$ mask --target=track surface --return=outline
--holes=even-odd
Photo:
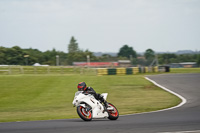
[[[146,76],[163,86],[181,95],[187,99],[187,103],[180,107],[171,110],[156,112],[140,114],[124,116],[120,116],[117,121],[112,121],[105,119],[94,120],[90,122],[85,122],[80,119],[72,119],[60,120],[44,121],[22,122],[0,123],[0,133],[67,133],[72,132],[91,133],[93,132],[98,133],[107,132],[114,133],[118,132],[129,133],[149,133],[166,132],[185,131],[189,131],[200,130],[200,74],[173,74],[168,75],[164,75]]]

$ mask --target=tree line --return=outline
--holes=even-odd
[[[72,65],[74,61],[75,62],[86,62],[87,60],[87,56],[89,56],[91,62],[100,62],[104,61],[105,62],[123,60],[131,60],[132,65],[138,65],[147,66],[149,65],[154,61],[152,60],[157,59],[160,65],[173,63],[188,62],[197,62],[198,65],[200,65],[200,54],[185,54],[179,55],[172,53],[170,53],[156,54],[154,50],[150,49],[147,49],[143,55],[137,53],[133,48],[134,47],[129,47],[127,44],[122,46],[119,50],[119,51],[116,57],[111,56],[107,54],[105,54],[99,57],[95,56],[92,52],[87,49],[88,50],[81,50],[78,45],[77,40],[73,37],[72,36],[68,45],[68,53],[67,53],[61,51],[57,51],[54,47],[52,50],[48,50],[44,52],[41,51],[37,49],[33,49],[31,48],[27,49],[23,49],[18,46],[15,46],[11,48],[1,47],[0,48],[0,65],[32,65],[36,63],[38,63],[48,65],[56,65],[56,57],[58,54],[59,58],[59,65]]]

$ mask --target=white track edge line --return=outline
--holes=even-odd
[[[185,98],[177,93],[174,92],[168,89],[167,88],[160,85],[154,81],[150,79],[147,77],[145,77],[145,78],[157,86],[167,91],[172,94],[173,94],[181,99],[183,101],[178,105],[170,108],[168,109],[172,109],[180,107],[186,103],[187,101]]]
[[[142,114],[153,113],[158,112],[170,110],[180,107],[186,103],[187,101],[183,96],[179,95],[179,94],[172,91],[163,86],[162,86],[154,81],[150,79],[147,77],[144,78],[151,82],[155,85],[168,92],[180,98],[182,101],[181,103],[173,107],[168,108],[155,111],[148,112],[138,113],[133,114],[121,115],[119,116],[122,116],[135,115]]]
[[[161,133],[199,133],[200,131],[200,130],[195,130],[191,131],[181,131],[169,132],[158,132]]]

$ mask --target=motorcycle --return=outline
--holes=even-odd
[[[77,107],[77,112],[81,119],[83,119],[85,121],[90,121],[94,118],[107,118],[111,120],[117,120],[119,116],[118,110],[117,109],[113,104],[109,103],[108,104],[107,108],[99,101],[95,99],[93,95],[85,93],[82,91],[77,91],[75,94],[75,95],[74,99],[72,103],[75,106],[73,107]],[[102,93],[103,98],[106,100],[107,98],[108,93]]]

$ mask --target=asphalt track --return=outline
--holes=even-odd
[[[124,116],[120,116],[118,120],[112,121],[105,119],[94,120],[90,122],[85,122],[80,119],[53,120],[49,121],[42,121],[22,122],[0,123],[0,133],[72,133],[70,132],[77,133],[79,132],[84,133],[107,133],[105,132],[114,133],[154,133],[173,132],[186,133],[184,132],[195,133],[200,132],[200,74],[169,74],[164,75],[146,76],[155,81],[159,84],[179,94],[188,100],[185,104],[180,107],[169,110],[148,113],[131,115]]]

